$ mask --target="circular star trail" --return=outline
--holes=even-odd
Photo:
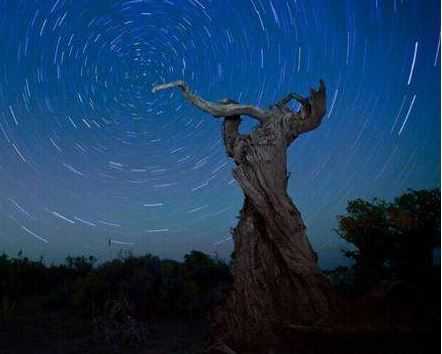
[[[290,192],[306,221],[308,233],[325,266],[338,261],[341,245],[333,231],[337,214],[343,213],[348,199],[375,197],[390,199],[407,189],[440,186],[440,4],[436,1],[377,0],[363,1],[252,0],[135,0],[129,1],[43,0],[0,0],[0,228],[0,249],[12,255],[23,249],[25,255],[59,261],[69,254],[90,254],[103,258],[114,256],[122,248],[137,254],[149,252],[164,257],[179,258],[193,248],[228,257],[232,247],[229,230],[234,225],[243,197],[231,174],[232,163],[225,154],[220,133],[221,122],[187,105],[177,92],[151,93],[152,84],[184,79],[202,96],[214,100],[227,97],[265,107],[292,91],[305,95],[323,78],[328,90],[328,112],[321,128],[297,140],[289,152]],[[254,126],[246,120],[242,128],[245,132]]]

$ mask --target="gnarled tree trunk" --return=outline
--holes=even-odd
[[[281,328],[290,324],[317,325],[327,320],[334,308],[334,293],[328,281],[318,270],[316,256],[306,236],[305,227],[301,215],[287,193],[287,148],[298,136],[319,126],[325,113],[325,87],[322,82],[319,90],[312,90],[309,99],[291,93],[268,110],[246,105],[241,105],[229,99],[218,103],[208,102],[193,94],[183,81],[157,86],[154,91],[178,86],[186,99],[199,108],[217,117],[224,117],[224,130],[223,134],[226,151],[236,164],[233,174],[243,191],[245,198],[238,225],[233,231],[234,246],[233,285],[222,310],[216,317],[217,336],[231,348],[243,348],[249,350],[275,341]],[[238,133],[242,115],[247,115],[258,120],[260,124],[252,133],[245,135]],[[302,104],[302,109],[298,112],[291,111],[287,104],[294,98]]]

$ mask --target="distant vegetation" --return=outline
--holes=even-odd
[[[160,317],[177,317],[190,318],[199,317],[207,313],[208,308],[222,299],[222,291],[230,282],[230,272],[227,264],[209,257],[201,252],[193,251],[181,262],[170,260],[161,260],[157,257],[149,255],[138,257],[128,255],[97,266],[95,257],[67,257],[65,264],[46,266],[43,261],[32,261],[26,258],[10,258],[5,255],[0,256],[0,293],[5,302],[18,305],[31,297],[44,296],[43,304],[48,310],[69,309],[86,318],[93,318],[106,313],[110,304],[119,302],[127,304],[127,314],[137,319],[144,320]]]
[[[20,253],[14,258],[4,255],[0,256],[0,353],[24,353],[30,350],[21,339],[35,337],[32,353],[56,353],[56,349],[37,351],[37,346],[54,345],[54,338],[60,337],[59,347],[63,347],[75,338],[87,338],[63,350],[63,353],[83,353],[120,352],[131,353],[130,348],[138,348],[159,340],[166,349],[151,352],[201,353],[207,331],[210,310],[221,304],[232,282],[229,264],[197,251],[191,251],[182,262],[163,260],[151,255],[136,257],[129,254],[99,265],[94,257],[68,257],[63,265],[46,265],[44,260],[32,261]],[[433,250],[440,247],[440,190],[408,191],[390,203],[380,200],[367,201],[359,199],[348,202],[347,214],[338,217],[337,234],[349,243],[344,252],[354,263],[349,267],[339,267],[327,273],[347,305],[352,304],[349,313],[353,316],[357,312],[387,311],[397,325],[400,317],[409,328],[440,327],[440,266],[434,264]],[[183,323],[174,343],[171,334],[177,331],[164,323]],[[201,333],[193,338],[189,332],[192,326]],[[23,350],[7,351],[13,343]],[[374,293],[381,300],[371,304]],[[388,304],[400,314],[392,313]],[[200,342],[195,349],[192,341]]]
[[[67,336],[88,335],[90,342],[109,345],[101,350],[109,350],[124,347],[136,347],[151,339],[157,323],[180,321],[192,323],[199,321],[206,321],[209,309],[220,303],[224,297],[223,293],[232,281],[228,265],[222,261],[214,259],[200,252],[194,251],[184,257],[184,262],[160,259],[150,255],[135,257],[129,254],[97,266],[96,259],[92,257],[67,257],[65,264],[48,266],[42,261],[31,261],[25,257],[11,258],[5,255],[0,257],[0,332],[3,323],[10,329],[13,323],[18,329],[26,319],[33,320],[37,323],[39,318],[44,322],[47,315],[57,314],[56,320],[62,322],[70,322],[72,327],[62,334]],[[0,335],[0,352],[2,352],[2,339]],[[60,324],[53,324],[54,328]]]

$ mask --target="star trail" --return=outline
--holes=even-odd
[[[348,199],[377,197],[390,199],[407,189],[440,186],[440,5],[438,1],[382,0],[347,1],[267,0],[37,0],[0,0],[0,251],[15,255],[21,249],[25,255],[59,261],[68,255],[90,254],[104,260],[121,247],[137,254],[150,253],[164,257],[180,258],[193,248],[228,258],[232,248],[229,229],[236,224],[243,197],[231,174],[232,162],[226,157],[221,135],[221,122],[187,105],[178,92],[170,91],[155,95],[151,91],[152,85],[181,79],[187,81],[199,95],[212,100],[227,98],[264,107],[293,91],[306,96],[321,78],[328,88],[328,111],[321,128],[300,138],[289,150],[290,193],[306,221],[309,236],[324,266],[339,262],[342,244],[334,233],[336,215],[343,213]],[[245,119],[243,131],[253,129],[253,123]]]

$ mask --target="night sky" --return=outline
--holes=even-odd
[[[175,90],[152,95],[151,85],[184,78],[200,95],[212,101],[226,97],[265,107],[291,91],[305,95],[324,78],[328,92],[328,111],[321,128],[299,138],[289,150],[290,193],[303,216],[314,248],[318,251],[323,266],[329,267],[343,260],[340,251],[343,245],[332,230],[337,227],[336,216],[343,213],[348,199],[381,197],[389,200],[408,189],[440,186],[440,2],[423,0],[317,0],[0,0],[0,250],[14,256],[21,249],[26,256],[59,262],[69,255],[92,255],[104,260],[122,249],[179,259],[193,248],[226,257],[233,251],[229,229],[236,224],[243,197],[231,174],[232,163],[226,156],[221,138],[221,121],[189,106]],[[253,127],[253,122],[243,122],[244,132]]]

